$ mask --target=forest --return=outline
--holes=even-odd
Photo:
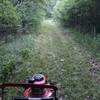
[[[99,87],[100,81],[100,0],[0,0],[0,83],[12,82],[19,83],[34,73],[44,73],[48,79],[55,81],[60,84],[60,88],[57,94],[58,100],[100,100],[100,85]],[[5,89],[4,94],[4,100],[13,100],[12,98],[17,96],[21,96],[23,89],[9,89]],[[0,100],[2,100],[1,96],[2,92],[0,89]]]

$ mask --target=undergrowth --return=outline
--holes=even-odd
[[[0,74],[0,81],[3,82],[9,81],[10,82],[19,82],[23,80],[28,76],[32,75],[33,73],[37,73],[42,72],[46,75],[48,79],[57,81],[57,82],[61,84],[60,97],[64,100],[100,100],[100,89],[99,84],[92,80],[90,74],[89,69],[90,65],[89,64],[89,60],[90,54],[86,51],[84,51],[82,47],[73,40],[72,37],[62,34],[68,32],[60,29],[56,22],[50,21],[52,20],[47,20],[42,23],[42,27],[38,36],[32,34],[23,36],[16,40],[9,43],[3,44],[0,47],[0,69],[1,67]],[[11,100],[11,96],[16,96],[16,90],[5,90],[8,91],[8,92],[5,100]],[[17,97],[20,93],[21,94],[19,89],[19,92],[17,92]]]
[[[92,53],[91,54],[91,55],[98,60],[100,60],[100,35],[98,34],[92,35],[88,33],[84,33],[80,32],[79,31],[74,29],[70,29],[71,33],[74,33],[72,35],[74,36],[74,40],[80,44],[82,47],[83,45],[83,48]]]

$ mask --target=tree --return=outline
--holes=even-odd
[[[56,7],[57,10],[56,11],[57,14],[55,15],[57,19],[58,18],[59,19],[63,26],[70,26],[77,27],[83,31],[84,29],[87,33],[88,32],[94,33],[95,31],[99,32],[100,30],[99,31],[100,27],[100,20],[99,22],[100,16],[100,1],[98,0],[65,0],[63,1],[58,1],[60,2]]]
[[[2,35],[4,33],[8,34],[9,33],[16,33],[17,31],[18,20],[18,16],[16,10],[16,9],[10,1],[7,0],[3,2],[0,4],[0,10],[1,8],[0,15],[0,35]]]
[[[45,15],[46,7],[45,7],[47,3],[47,0],[4,0],[0,5],[0,10],[1,8],[0,15],[0,29],[1,33],[7,33],[5,34],[12,33],[17,33],[15,32],[22,33],[36,33],[36,32],[40,26],[41,25],[41,21]]]
[[[39,26],[40,26],[41,21],[45,14],[45,8],[44,10],[45,2],[44,0],[39,0],[41,1],[37,0],[21,0],[21,2],[17,3],[16,7],[21,20],[21,24],[20,22],[21,26],[21,29],[23,33],[32,33],[37,31]]]

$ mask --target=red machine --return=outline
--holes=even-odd
[[[52,83],[48,82],[47,83],[46,77],[42,74],[36,74],[34,75],[28,79],[25,83],[5,83],[0,85],[0,87],[2,90],[2,100],[4,100],[3,96],[4,98],[4,89],[8,87],[23,87],[24,89],[22,96],[22,97],[15,98],[12,100],[58,100],[56,96],[57,88],[56,86],[50,84]]]

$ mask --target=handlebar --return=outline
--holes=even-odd
[[[48,98],[16,98],[13,100],[54,100],[54,98],[52,97]]]
[[[0,88],[2,89],[3,87],[3,89],[7,87],[20,87],[24,88],[28,87],[39,88],[51,88],[55,91],[57,91],[57,87],[52,85],[36,85],[29,83],[25,84],[27,83],[2,83],[4,84],[0,84]]]

